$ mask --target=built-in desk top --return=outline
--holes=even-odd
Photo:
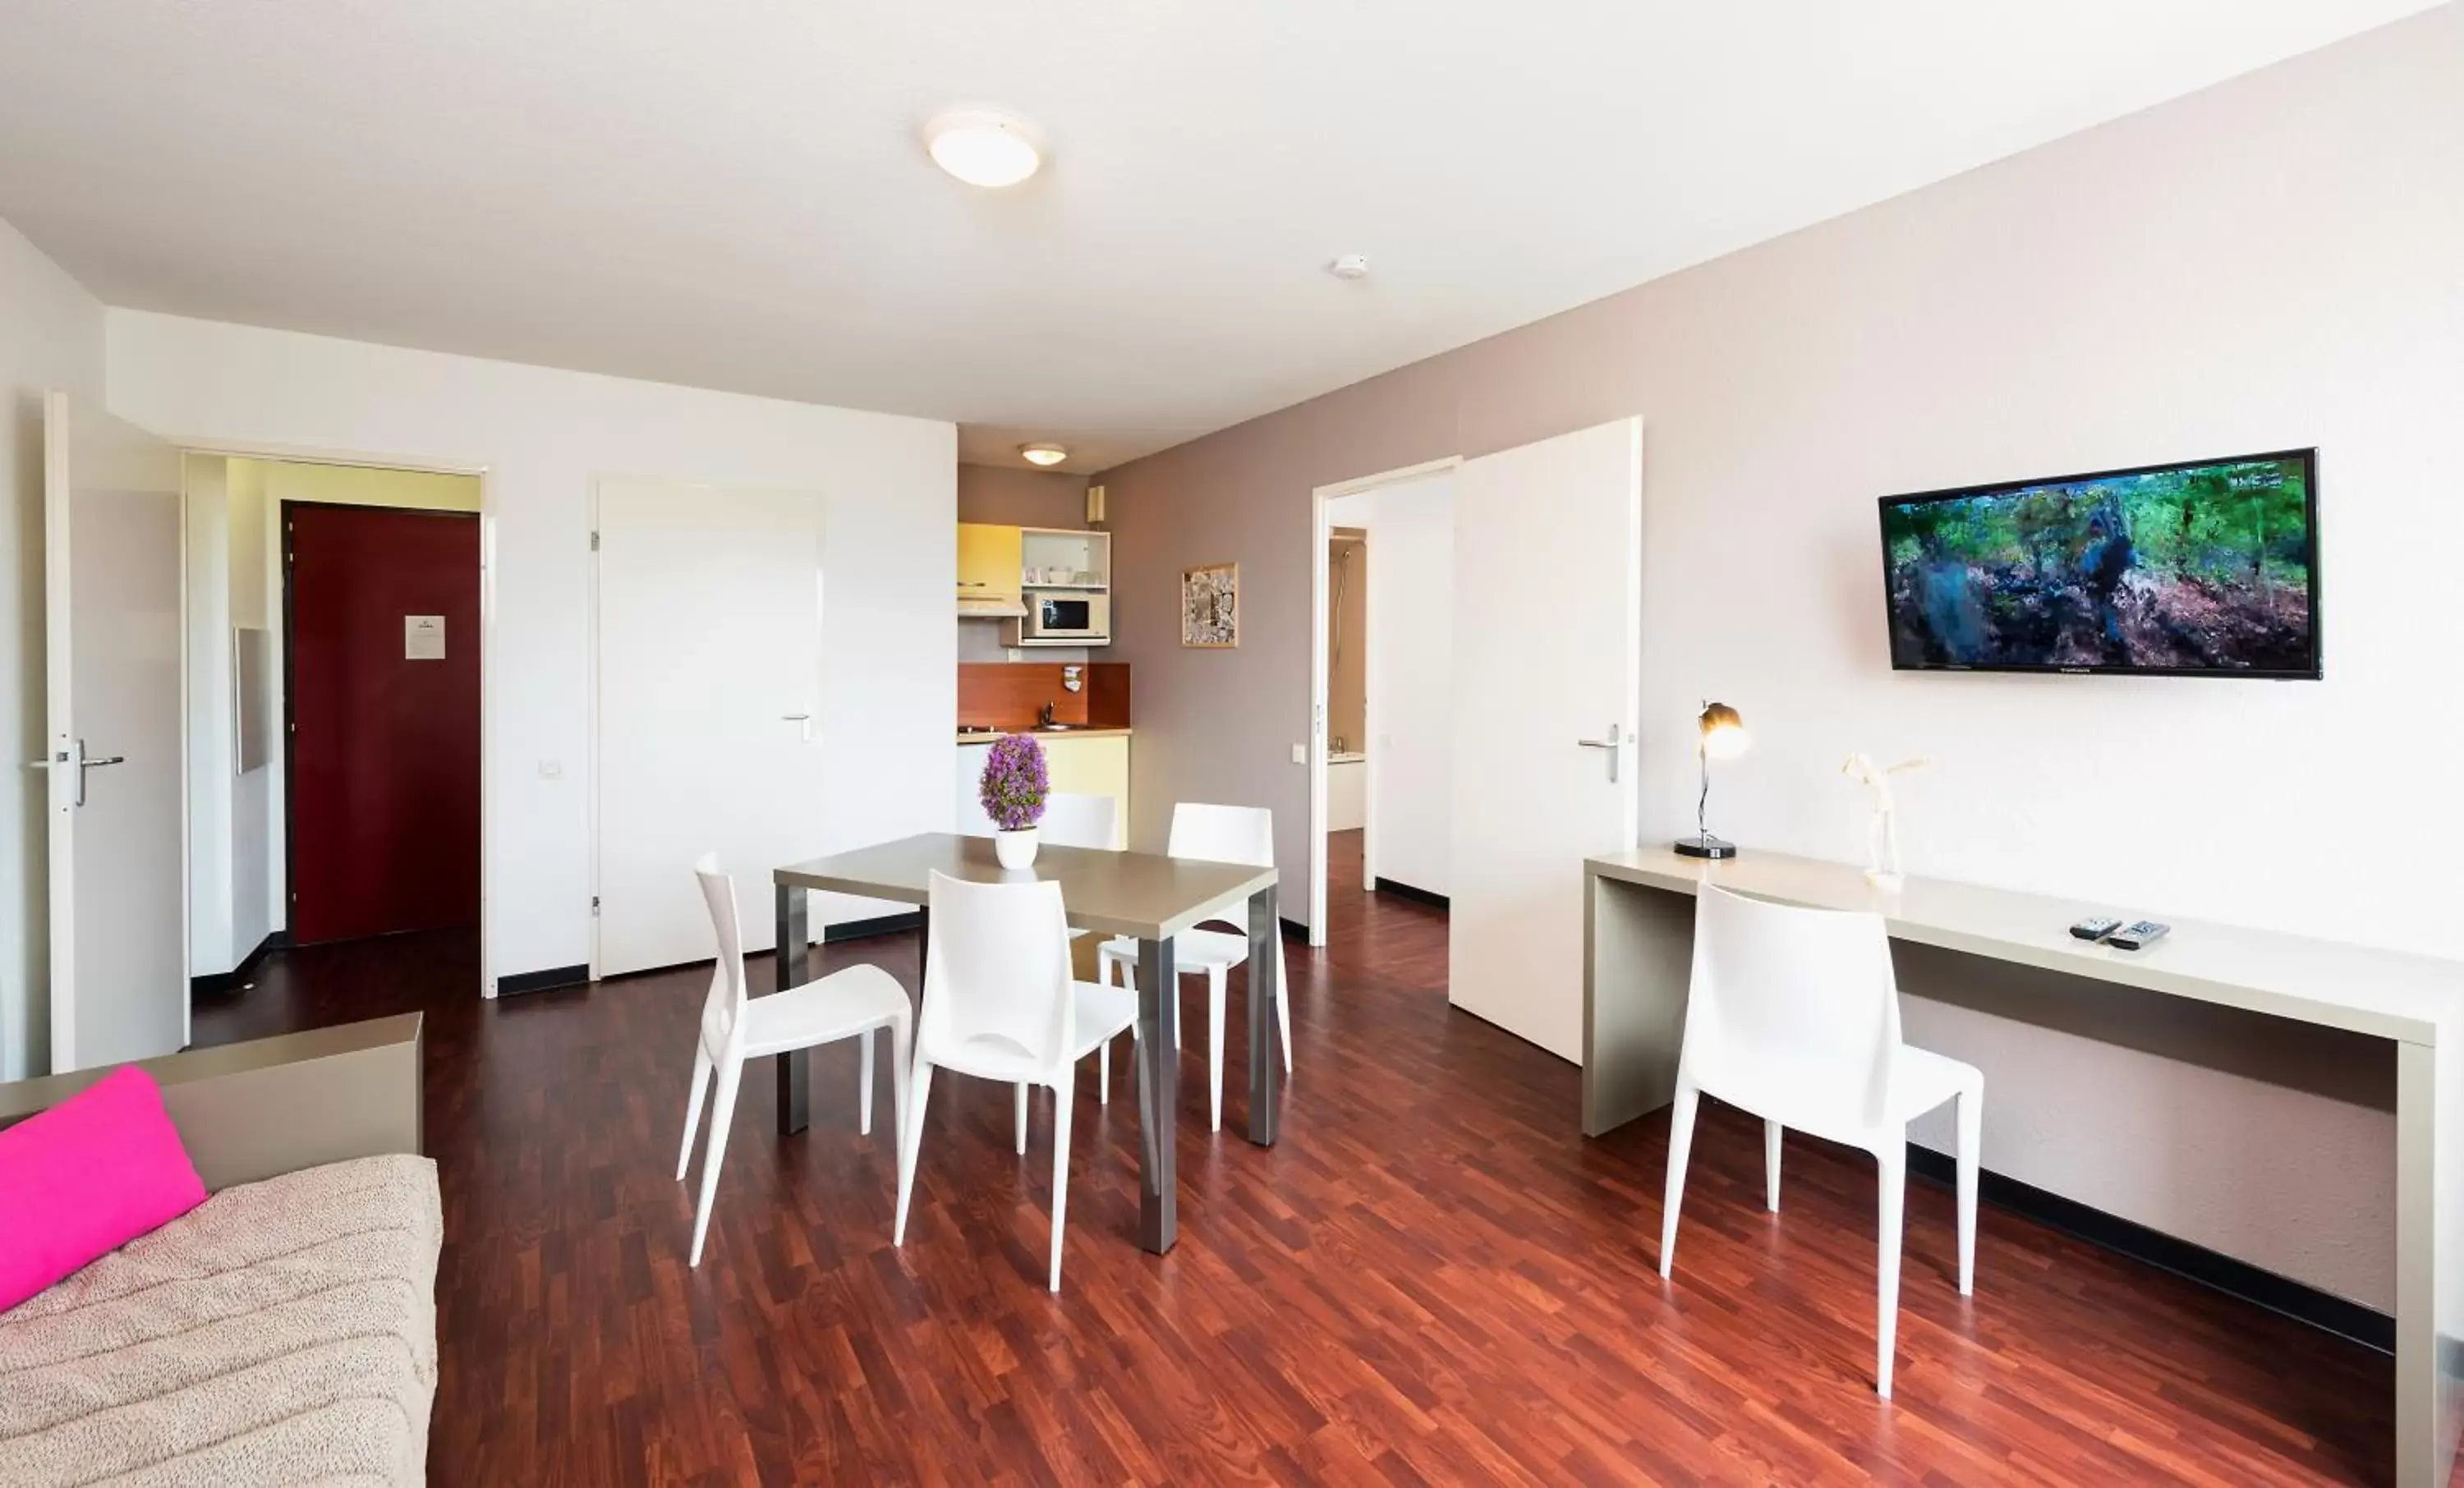
[[[1786,905],[1880,913],[1895,938],[2387,1039],[2429,1045],[2464,1037],[2464,961],[2354,946],[2271,931],[2171,919],[2171,932],[2144,951],[2127,952],[2078,940],[2067,928],[2093,913],[2121,913],[2109,906],[1910,875],[1897,891],[1878,888],[1851,864],[1751,850],[1721,863],[1691,859],[1661,844],[1587,860],[1587,873],[1689,895],[1703,883]]]

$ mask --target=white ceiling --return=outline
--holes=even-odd
[[[0,4],[0,213],[112,304],[959,421],[963,458],[1007,462],[1027,438],[1058,438],[1094,470],[1940,178],[2431,6],[2420,0],[1259,0],[1205,6],[1148,0],[9,0]],[[916,135],[926,117],[960,101],[1005,104],[1038,122],[1053,145],[1045,171],[1003,194],[965,188],[930,166]],[[1372,277],[1343,284],[1322,266],[1351,251],[1372,257]]]

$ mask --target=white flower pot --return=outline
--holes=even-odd
[[[1002,868],[1012,870],[1023,869],[1031,865],[1037,854],[1039,836],[1036,826],[1018,830],[997,830],[994,835],[997,858]]]

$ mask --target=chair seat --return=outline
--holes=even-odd
[[[1982,1095],[1983,1073],[1974,1066],[1913,1045],[1902,1043],[1893,1067],[1888,1120],[1901,1125],[1963,1094]]]
[[[1193,929],[1174,938],[1176,973],[1187,974],[1243,965],[1248,956],[1248,936],[1227,931]],[[1138,955],[1138,941],[1126,936],[1110,939],[1101,950],[1103,955],[1134,965]]]
[[[1134,1024],[1138,1008],[1134,990],[1084,981],[1072,981],[1076,1042],[1070,1056],[1073,1063]],[[979,1078],[1015,1083],[1045,1083],[1036,1062],[1018,1045],[1005,1039],[979,1037],[944,1052],[933,1061],[943,1068]]]
[[[786,1052],[835,1040],[906,1018],[911,1010],[907,993],[891,975],[877,966],[862,965],[847,968],[785,991],[749,999],[746,1005],[744,1053],[747,1059]]]

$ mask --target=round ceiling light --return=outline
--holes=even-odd
[[[1022,446],[1020,452],[1026,461],[1040,467],[1057,466],[1067,458],[1067,452],[1064,447],[1048,443],[1038,443]]]
[[[1042,151],[1031,128],[1016,118],[988,110],[957,110],[937,117],[925,131],[928,149],[935,162],[955,178],[974,186],[991,188],[1012,186],[1032,176],[1041,164]]]

